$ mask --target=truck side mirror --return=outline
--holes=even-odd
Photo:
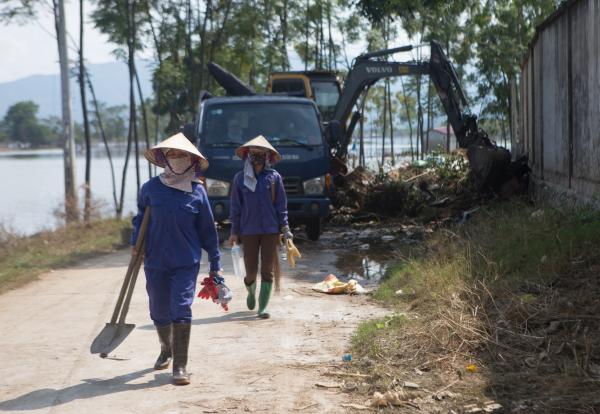
[[[195,128],[193,123],[186,123],[180,128],[180,132],[184,134],[187,139],[195,145],[196,143],[195,134]]]
[[[328,136],[330,145],[336,146],[340,144],[342,141],[343,134],[340,122],[337,120],[331,120],[328,124]]]

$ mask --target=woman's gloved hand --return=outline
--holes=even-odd
[[[198,294],[198,297],[204,299],[214,299],[218,298],[218,292],[217,285],[214,280],[214,276],[210,276],[205,278],[204,278],[201,284],[203,287]]]
[[[286,241],[289,240],[293,240],[293,235],[291,231],[290,230],[289,226],[283,226],[281,229],[281,233]]]

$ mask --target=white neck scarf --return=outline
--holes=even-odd
[[[159,177],[160,181],[165,185],[172,188],[189,193],[193,191],[192,183],[195,179],[195,168],[189,168],[191,164],[189,157],[184,158],[169,159],[169,164],[166,165],[163,173]],[[181,175],[174,172],[182,172],[187,171]]]
[[[245,161],[244,166],[244,184],[250,191],[255,192],[256,187],[257,183],[257,179],[255,175],[254,168],[248,156]]]

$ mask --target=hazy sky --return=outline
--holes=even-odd
[[[46,6],[39,11],[37,18],[26,22],[15,22],[9,25],[0,25],[0,50],[2,54],[2,64],[0,64],[0,83],[10,81],[32,75],[39,74],[53,74],[59,72],[57,47],[55,38],[54,23],[50,9]],[[112,51],[115,46],[108,43],[106,36],[98,32],[87,18],[85,29],[85,50],[87,63],[101,63],[115,61]],[[70,35],[69,42],[69,56],[72,61],[76,58],[73,46],[79,42],[79,3],[72,0],[66,2],[67,22],[67,29]],[[349,45],[347,52],[350,59],[364,50],[364,42],[354,45]],[[290,46],[289,49],[292,66],[299,66],[295,69],[303,69],[303,66]],[[408,44],[406,37],[403,32],[392,46]],[[144,53],[137,57],[151,58],[151,51]],[[88,1],[85,12],[87,14],[92,10],[92,6]],[[39,5],[50,4],[41,1]]]
[[[0,51],[2,51],[2,64],[0,64],[0,82],[5,82],[31,75],[58,73],[58,58],[57,45],[54,36],[54,24],[53,17],[49,10],[41,9],[37,19],[24,22],[16,22],[9,25],[0,25]],[[93,28],[92,24],[86,24],[85,38],[86,56],[89,63],[102,63],[116,60],[111,54],[114,47],[106,42],[106,37]],[[79,11],[78,2],[71,1],[66,3],[67,21],[67,28],[74,41],[69,40],[70,46],[79,42]],[[72,48],[69,52],[70,59],[75,59],[75,52]],[[87,4],[88,10],[92,10]]]

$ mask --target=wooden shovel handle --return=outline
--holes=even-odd
[[[136,242],[135,247],[137,254],[131,257],[119,295],[111,320],[112,324],[116,323],[120,313],[125,295],[129,287],[133,272],[136,267],[137,262],[143,260],[143,250],[142,248],[144,244],[146,231],[150,217],[150,206],[146,207]]]

